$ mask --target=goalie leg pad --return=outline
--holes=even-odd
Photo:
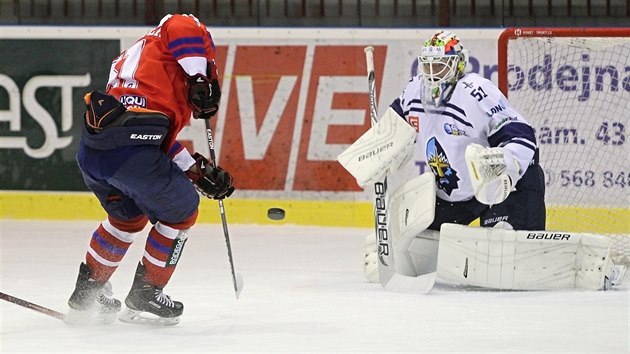
[[[412,240],[425,230],[433,222],[435,215],[436,187],[434,177],[432,173],[427,172],[410,180],[395,190],[389,200],[388,208],[389,228],[389,234],[393,241],[393,248],[398,251],[407,251]]]
[[[435,272],[436,273],[439,241],[439,232],[434,230],[425,230],[415,238],[412,241],[409,247],[408,254],[414,266],[416,274],[420,275]]]
[[[578,288],[592,290],[602,290],[605,286],[605,281],[612,275],[614,265],[610,258],[611,240],[605,236],[589,234],[541,231],[517,231],[494,228],[483,228],[449,224],[444,224],[441,229],[438,255],[437,276],[441,279],[453,283],[499,289],[520,290],[545,290]]]
[[[416,276],[436,272],[439,240],[439,232],[432,230],[426,230],[410,242],[409,249],[405,252],[396,253],[394,266],[396,273],[408,276]],[[374,233],[371,233],[366,236],[364,244],[364,274],[368,282],[375,283],[379,282],[379,274],[376,239]]]
[[[435,209],[436,188],[434,176],[430,173],[425,173],[410,180],[395,190],[390,199],[388,207],[389,226],[389,234],[392,243],[390,248],[394,255],[394,269],[396,273],[408,276],[416,276],[423,273],[418,273],[414,263],[414,258],[409,252],[411,244],[434,221]],[[418,245],[418,249],[423,248]]]
[[[407,182],[398,188],[393,194],[386,209],[387,213],[383,220],[388,220],[386,232],[380,234],[378,241],[374,234],[368,235],[364,243],[364,274],[370,283],[379,281],[386,290],[409,292],[419,292],[426,293],[432,289],[435,278],[435,274],[424,276],[423,270],[427,261],[414,262],[414,255],[409,253],[411,246],[419,258],[426,258],[425,254],[435,253],[435,245],[424,249],[421,241],[413,246],[414,239],[424,231],[433,222],[435,213],[435,182],[432,174],[426,173]],[[431,245],[436,243],[435,233],[431,233],[425,242]]]

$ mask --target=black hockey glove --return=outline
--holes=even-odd
[[[197,119],[209,119],[216,114],[220,104],[221,93],[216,68],[212,63],[209,63],[207,69],[207,73],[210,77],[200,74],[196,74],[192,76],[187,76],[186,81],[188,89],[188,100],[193,112],[193,117]]]
[[[195,159],[195,163],[186,172],[186,174],[191,180],[199,192],[206,197],[216,199],[223,199],[229,197],[234,191],[232,176],[220,167],[212,167],[207,159],[197,152],[191,156]]]

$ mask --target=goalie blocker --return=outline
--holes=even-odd
[[[390,107],[377,122],[358,139],[337,157],[338,162],[357,180],[357,184],[362,187],[381,181],[388,175],[398,170],[410,160],[413,154],[413,149],[417,133],[415,129],[395,112]]]

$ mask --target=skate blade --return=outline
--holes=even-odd
[[[169,318],[161,317],[147,312],[134,310],[127,308],[121,312],[118,317],[121,322],[137,324],[145,325],[164,326],[169,326],[178,324],[180,321],[180,317],[175,317]]]
[[[106,325],[111,324],[115,322],[117,318],[116,313],[103,313],[98,311],[94,309],[90,309],[81,311],[70,308],[68,312],[64,318],[64,322],[69,325],[74,326]]]

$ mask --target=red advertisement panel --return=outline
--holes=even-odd
[[[329,191],[345,191],[360,190],[355,181],[335,160],[337,154],[327,152],[341,152],[326,148],[334,144],[352,144],[370,125],[364,46],[330,46],[315,46],[305,113],[295,176],[294,190]],[[375,51],[375,62],[377,75],[377,82],[381,82],[382,69],[387,48],[381,47]],[[342,118],[357,115],[362,118],[359,125],[350,125]]]
[[[221,109],[227,109],[224,137],[221,148],[221,164],[233,174],[240,189],[284,190],[291,147],[301,80],[305,62],[306,46],[237,46],[235,54],[234,65],[231,75],[222,80],[231,80],[228,104]]]

